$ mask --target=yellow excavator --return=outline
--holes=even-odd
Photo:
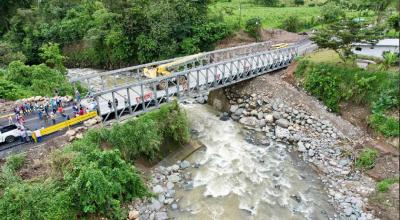
[[[289,46],[289,44],[285,43],[280,43],[278,44],[272,45],[271,47],[275,49],[280,49],[285,48]]]
[[[197,54],[183,57],[169,63],[162,64],[153,68],[144,68],[143,72],[145,77],[151,79],[162,76],[170,76],[175,71],[179,71],[183,66],[184,65],[188,63],[193,63],[193,61],[197,60],[204,55],[204,53],[201,53]],[[168,84],[169,83],[165,81],[161,81],[157,87],[158,89],[162,90],[167,88]],[[182,85],[186,84],[186,78],[185,76],[181,76],[180,78],[179,76],[179,84]]]

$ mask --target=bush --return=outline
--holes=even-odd
[[[100,142],[106,142],[119,149],[122,153],[125,159],[133,161],[140,156],[144,156],[149,159],[153,160],[159,157],[160,148],[161,144],[172,141],[178,144],[188,143],[190,137],[187,118],[185,112],[179,109],[179,105],[176,101],[174,102],[163,106],[158,110],[150,112],[142,116],[135,120],[131,120],[126,123],[113,126],[110,130],[104,129],[97,135],[93,134],[92,136],[96,136]]]
[[[25,97],[31,96],[32,92],[23,87],[19,85],[14,83],[15,82],[10,81],[0,78],[0,98],[2,98],[8,100],[16,100]]]
[[[345,15],[345,13],[339,5],[338,7],[335,3],[331,2],[323,6],[321,10],[321,16],[324,23],[331,23],[340,19],[344,17]]]
[[[391,137],[395,136],[396,137],[400,136],[399,120],[393,117],[384,115],[383,113],[375,113],[370,116],[368,121],[370,126],[374,129],[378,131],[387,137]]]
[[[380,180],[377,184],[377,187],[378,191],[382,192],[386,192],[388,191],[390,186],[395,183],[399,183],[399,179],[398,177],[396,178],[391,178],[385,179],[381,181]]]
[[[334,111],[339,112],[339,102],[345,100],[352,101],[358,104],[362,104],[374,108],[373,105],[380,106],[381,109],[387,110],[391,108],[397,108],[398,104],[397,95],[399,91],[397,85],[400,79],[398,75],[393,73],[381,71],[368,71],[352,67],[342,67],[330,64],[320,63],[321,64],[312,63],[306,60],[301,60],[295,73],[296,77],[302,78],[305,89],[322,101],[330,108]],[[391,102],[392,107],[384,106],[383,102]],[[381,104],[376,103],[379,99]],[[390,96],[387,94],[390,90]],[[387,96],[385,98],[381,96]]]
[[[305,78],[304,86],[306,90],[319,99],[323,101],[328,108],[335,112],[339,112],[339,105],[341,97],[338,78],[334,72],[327,66],[316,66],[311,69],[309,74]]]
[[[277,6],[279,4],[279,0],[254,0],[256,4],[259,4],[267,6]]]
[[[68,82],[64,74],[57,69],[50,68],[50,67],[44,64],[29,66],[19,61],[15,61],[10,63],[4,77],[6,79],[0,79],[0,98],[5,98],[14,100],[20,98],[30,95],[53,96],[56,89],[59,93],[59,95],[73,95],[73,89],[72,85]]]
[[[358,156],[355,163],[356,167],[360,169],[372,169],[375,165],[375,161],[378,156],[378,151],[374,149],[366,148],[368,149],[364,149]]]
[[[290,15],[290,16],[283,20],[282,28],[290,32],[296,32],[300,31],[303,27],[303,23],[300,20],[298,16],[294,15]]]
[[[72,198],[72,203],[75,208],[85,214],[95,213],[112,218],[122,219],[124,217],[121,208],[123,202],[132,200],[136,198],[141,198],[150,195],[135,169],[121,158],[120,152],[117,150],[102,151],[98,148],[94,148],[91,152],[78,152],[76,157],[70,161],[73,165],[74,169],[64,169],[64,182],[67,194]],[[80,144],[84,144],[84,142],[78,142],[74,145]],[[67,163],[64,167],[68,167]]]
[[[261,26],[262,28],[261,20],[258,18],[250,18],[246,23],[245,28],[245,32],[246,32],[251,36],[257,40],[255,41],[260,41],[261,39]]]
[[[6,164],[5,162],[4,166],[12,170],[13,171],[19,171],[17,170],[21,169],[25,162],[26,156],[26,154],[24,153],[19,153],[21,154],[17,154],[9,156],[6,160]]]
[[[5,190],[3,195],[0,200],[0,216],[4,219],[10,220],[17,219],[76,219],[76,214],[72,209],[70,205],[71,199],[65,192],[60,190],[55,183],[48,183],[23,183],[10,185]]]
[[[304,3],[304,0],[294,0],[294,4],[297,6],[302,5],[304,5],[305,1]]]
[[[20,182],[21,178],[14,174],[19,170],[20,170],[25,162],[26,154],[18,154],[7,157],[5,164],[1,167],[0,180],[0,189],[6,188],[6,187]]]
[[[0,199],[0,215],[5,219],[68,219],[85,218],[91,215],[95,215],[109,219],[126,219],[126,212],[122,207],[127,201],[152,196],[141,179],[137,171],[128,161],[132,161],[139,156],[146,156],[151,159],[155,158],[158,154],[160,146],[165,141],[173,141],[177,143],[186,143],[189,139],[189,131],[185,112],[181,111],[177,102],[161,106],[160,110],[148,113],[136,119],[123,124],[114,125],[109,129],[104,128],[90,131],[84,135],[82,139],[75,141],[64,149],[55,151],[51,156],[52,172],[51,178],[42,182],[35,183],[21,180],[14,172],[23,165],[23,155],[13,156],[2,166],[3,171],[0,177],[0,189],[4,189],[4,194]]]

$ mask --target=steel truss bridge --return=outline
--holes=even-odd
[[[137,115],[153,109],[158,108],[161,104],[169,102],[175,98],[180,99],[190,97],[197,97],[205,94],[210,91],[234,84],[263,74],[287,67],[298,55],[304,53],[307,48],[306,44],[311,45],[309,41],[303,41],[281,49],[274,49],[271,42],[265,42],[257,43],[214,51],[205,53],[193,60],[183,63],[178,71],[174,72],[171,76],[161,77],[153,79],[143,79],[143,68],[155,67],[161,64],[172,62],[178,59],[173,59],[141,65],[74,78],[70,80],[73,83],[81,83],[86,85],[89,89],[89,95],[82,102],[97,109],[99,115],[103,116],[104,121],[113,118],[119,120],[124,114]],[[167,81],[168,86],[158,86],[161,84],[165,85]]]

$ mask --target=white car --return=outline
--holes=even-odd
[[[20,130],[19,130],[17,125],[14,124],[10,125],[4,126],[0,128],[0,143],[7,142],[5,143],[10,143],[14,142],[17,138],[21,136],[21,134]]]

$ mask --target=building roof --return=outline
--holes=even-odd
[[[383,40],[379,40],[375,46],[388,46],[399,47],[399,39],[381,39]],[[372,44],[366,43],[356,43],[353,45],[362,46],[369,46]]]

